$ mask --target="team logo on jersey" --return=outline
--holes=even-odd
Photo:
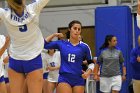
[[[26,19],[29,17],[29,13],[27,11],[27,13],[22,16],[23,17],[18,17],[17,15],[13,14],[11,14],[11,19],[15,21],[21,22],[21,23]]]

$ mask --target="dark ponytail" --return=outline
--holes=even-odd
[[[24,1],[20,0],[14,0],[14,2],[20,5],[22,5],[22,2]]]
[[[70,37],[70,33],[69,29],[71,29],[74,24],[80,24],[82,26],[81,22],[77,20],[74,20],[70,22],[68,26],[68,31],[66,33],[66,38],[69,39]]]
[[[101,50],[108,47],[109,45],[109,43],[108,42],[112,40],[113,37],[116,37],[113,35],[106,35],[105,40],[101,47],[99,49]]]

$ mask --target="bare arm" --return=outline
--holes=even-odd
[[[8,47],[10,42],[10,37],[6,37],[6,39],[5,43],[1,49],[0,50],[0,58],[2,56],[5,51]]]
[[[49,66],[48,66],[47,70],[54,71],[55,70],[59,70],[60,66],[53,67]]]
[[[140,16],[140,0],[138,0],[138,3],[137,12]]]
[[[92,73],[92,69],[88,69],[86,72],[84,70],[82,76],[84,79],[87,79],[90,75]]]
[[[9,56],[8,56],[3,60],[4,64],[5,64],[9,62]]]
[[[36,13],[40,13],[43,8],[47,5],[50,0],[32,0],[33,3],[32,3],[34,10]]]
[[[100,65],[99,67],[99,64],[96,64],[94,70],[93,74],[94,72],[94,78],[96,81],[99,80],[99,75],[98,74]]]
[[[57,37],[60,38],[64,37],[62,33],[55,33],[49,36],[45,39],[48,43],[49,42],[53,40],[53,38]]]
[[[123,70],[122,74],[123,72],[122,77],[122,81],[125,81],[126,79],[126,67],[124,65],[122,70]]]
[[[98,75],[99,69],[99,64],[96,64],[95,67],[94,71],[94,75]]]

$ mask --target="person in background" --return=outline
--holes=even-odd
[[[41,54],[43,65],[43,93],[48,93],[47,90],[48,90],[47,86],[48,82],[47,82],[49,70],[47,70],[47,66],[48,66],[47,62],[48,58],[47,59],[48,50],[44,49],[43,50]]]
[[[6,56],[7,54],[7,50],[6,50],[9,46],[10,42],[10,38],[8,37],[3,36],[5,35],[0,35],[0,93],[7,93],[7,90],[4,78],[4,66],[3,68],[4,63],[7,63],[8,61],[8,57]]]
[[[140,29],[140,0],[138,0],[138,4],[137,11],[137,25]]]
[[[132,67],[133,71],[132,69],[132,77],[133,81],[132,79],[133,83],[133,87],[134,93],[140,93],[140,34],[138,37],[138,46],[136,48],[132,49],[130,57],[130,63]]]
[[[47,92],[45,93],[54,93],[54,91],[56,88],[58,83],[59,71],[61,59],[60,54],[60,52],[55,50],[56,49],[49,49],[47,55],[47,61],[48,67],[47,68],[49,71],[48,77],[47,82],[48,80],[47,87]]]
[[[26,81],[27,82],[28,92],[31,93],[42,93],[43,81],[43,77],[41,53],[43,49],[44,45],[44,39],[42,35],[41,31],[39,27],[39,16],[43,8],[48,4],[49,0],[38,0],[28,5],[25,5],[25,0],[6,0],[8,4],[8,7],[3,9],[4,8],[0,8],[0,18],[4,23],[7,29],[11,41],[9,51],[9,56],[10,54],[9,61],[9,67],[8,71],[10,88],[11,93],[22,93],[23,91],[24,82]]]
[[[124,62],[124,58],[121,50],[116,46],[117,44],[117,37],[113,35],[107,35],[105,38],[105,42],[103,44],[100,48],[100,53],[98,57],[96,66],[95,67],[94,79],[97,80],[98,80],[99,77],[98,72],[100,67],[100,91],[104,93],[119,93],[120,89],[121,91],[122,81],[126,79],[126,69],[123,63]],[[121,73],[121,69],[120,71],[121,66],[123,69],[123,73]]]

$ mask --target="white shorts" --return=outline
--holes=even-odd
[[[58,82],[58,80],[59,74],[49,74],[48,77],[48,81],[51,82]]]
[[[111,92],[111,90],[113,90],[120,91],[121,89],[122,84],[122,80],[121,75],[117,75],[119,76],[107,77],[100,77],[100,91],[103,92]]]

